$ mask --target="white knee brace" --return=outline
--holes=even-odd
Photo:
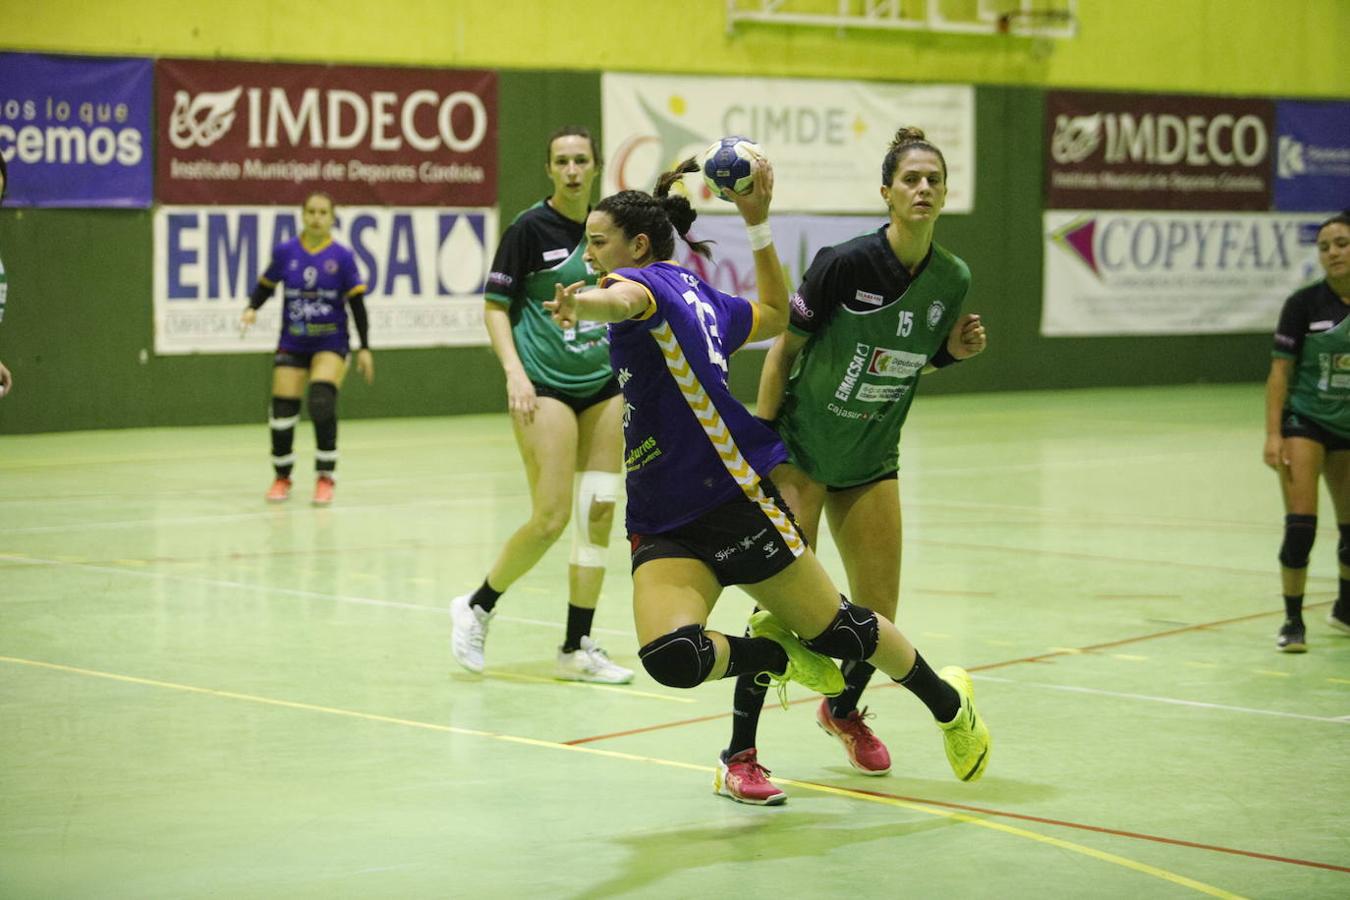
[[[623,476],[618,473],[595,471],[584,471],[577,474],[574,487],[573,532],[571,563],[583,567],[604,568],[606,545],[590,542],[590,511],[595,502],[616,504]]]

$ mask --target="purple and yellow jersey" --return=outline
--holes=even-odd
[[[279,283],[283,285],[284,308],[279,349],[284,351],[310,353],[329,350],[346,354],[349,349],[346,300],[365,292],[366,288],[352,253],[348,248],[330,240],[317,249],[308,250],[297,236],[274,248],[271,262],[259,281],[270,288]]]
[[[610,349],[613,368],[624,393],[625,470],[628,499],[627,528],[630,534],[657,534],[677,528],[742,494],[763,508],[797,556],[806,548],[795,528],[761,488],[760,479],[788,457],[784,446],[772,429],[753,417],[731,393],[727,384],[727,358],[750,338],[757,320],[757,307],[745,299],[721,293],[674,263],[660,262],[639,269],[620,269],[602,278],[602,287],[622,280],[640,285],[652,301],[641,317],[611,324]]]

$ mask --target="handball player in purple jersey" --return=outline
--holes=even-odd
[[[674,183],[699,167],[691,158],[661,177],[653,194],[627,190],[603,199],[586,218],[587,259],[601,275],[600,288],[583,292],[584,282],[557,287],[547,307],[563,329],[582,321],[609,322],[611,364],[623,390],[628,532],[632,549],[635,622],[643,666],[655,680],[670,687],[691,688],[709,680],[750,673],[785,690],[790,679],[829,696],[844,690],[843,677],[831,659],[865,659],[914,693],[931,711],[943,732],[949,764],[961,780],[978,780],[988,763],[989,731],[975,711],[969,675],[954,665],[936,674],[890,621],[843,599],[815,557],[767,474],[788,456],[775,431],[753,418],[727,388],[727,357],[749,341],[781,334],[788,320],[788,290],[767,222],[774,178],[767,160],[755,161],[752,191],[732,198],[746,224],[754,256],[758,302],[723,294],[671,260],[676,234],[705,256],[708,247],[687,237],[696,216],[685,197],[669,194]],[[771,783],[752,750],[719,759],[713,789],[737,801],[765,805],[782,803],[786,796]],[[740,585],[763,610],[752,615],[746,637],[707,630],[708,616],[724,587]]]
[[[331,238],[336,213],[332,198],[324,192],[311,192],[303,203],[303,230],[300,235],[277,246],[240,319],[244,330],[256,323],[256,312],[281,284],[284,304],[280,340],[274,359],[274,377],[269,421],[275,479],[265,498],[271,503],[288,500],[294,463],[293,440],[305,387],[308,380],[308,410],[316,435],[314,504],[322,506],[332,503],[337,459],[337,398],[346,370],[350,349],[348,306],[361,344],[355,363],[368,384],[374,381],[374,362],[368,339],[368,320],[364,300],[366,289],[351,250]]]

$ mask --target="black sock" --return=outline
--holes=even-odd
[[[1350,608],[1350,579],[1341,578],[1339,581],[1339,587],[1338,598],[1333,608],[1339,612]]]
[[[573,652],[580,648],[580,641],[583,636],[589,635],[595,611],[594,608],[584,608],[569,604],[568,610],[565,641],[561,649],[565,652]]]
[[[951,722],[959,712],[961,703],[959,695],[951,685],[939,678],[916,650],[914,665],[907,675],[894,681],[909,690],[926,705],[937,721],[944,723]]]
[[[299,416],[301,401],[296,398],[287,398],[274,396],[271,401],[269,424],[271,437],[272,461],[277,478],[289,478],[294,464],[293,448],[294,432]]]
[[[477,606],[488,612],[491,612],[502,593],[493,589],[485,578],[483,584],[474,593],[470,599],[469,604],[472,606]]]
[[[733,717],[731,741],[723,756],[724,760],[756,745],[758,723],[768,688],[756,683],[752,674],[747,673],[737,676],[733,699]]]
[[[831,715],[836,718],[846,718],[856,707],[876,668],[863,660],[845,660],[840,665],[846,686],[842,693],[828,701]]]
[[[782,673],[786,671],[788,660],[786,651],[775,641],[761,637],[735,637],[727,635],[730,651],[727,671],[723,677],[735,677],[746,673],[752,677],[762,672]]]
[[[1303,625],[1302,610],[1304,599],[1304,595],[1284,595],[1284,600],[1286,612],[1286,621],[1296,624]]]

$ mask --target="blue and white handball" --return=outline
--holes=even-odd
[[[731,201],[731,193],[748,194],[753,188],[752,165],[754,157],[765,158],[760,146],[747,138],[739,136],[726,136],[709,146],[703,155],[703,174],[706,185],[713,195],[727,201]]]

